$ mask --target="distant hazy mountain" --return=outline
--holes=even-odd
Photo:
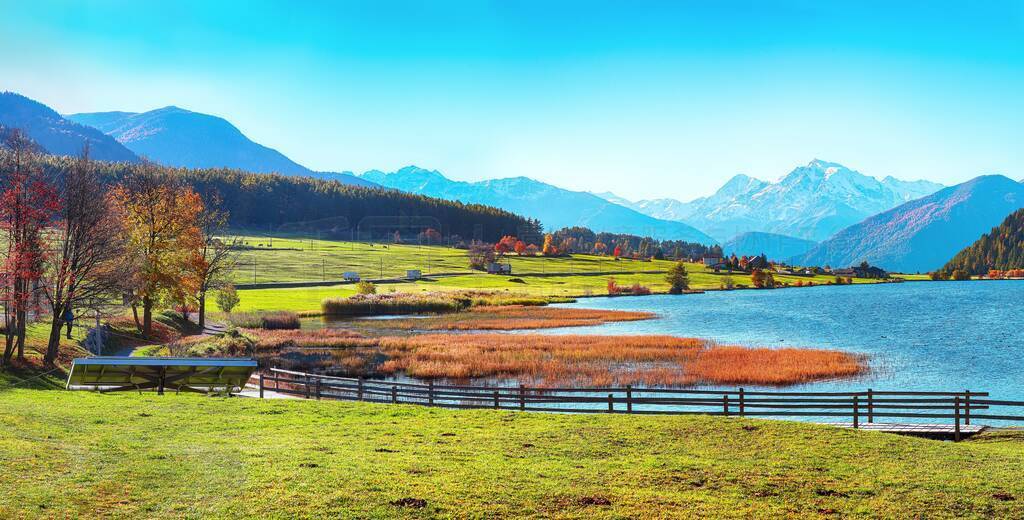
[[[311,175],[312,171],[292,161],[277,151],[251,141],[229,122],[221,118],[171,106],[143,113],[112,112],[74,114],[67,116],[71,120],[94,127],[112,136],[137,154],[164,165],[194,168],[228,167],[254,172]]]
[[[611,192],[590,192],[595,195],[610,202],[623,206],[629,207],[634,203]]]
[[[1024,206],[1024,185],[1000,175],[988,175],[941,190],[929,196],[909,202],[874,216],[841,231],[806,254],[792,259],[795,263],[809,265],[851,266],[864,260],[890,270],[904,272],[924,272],[940,268],[957,252],[973,243],[984,233],[1004,220],[1008,214]]]
[[[880,180],[859,173],[836,163],[816,160],[795,169],[777,183],[769,183],[743,175],[735,176],[713,195],[684,203],[671,199],[659,199],[630,203],[628,207],[657,218],[683,221],[701,229],[722,240],[747,232],[756,231],[780,234],[814,240],[823,240],[838,230],[879,212],[887,210],[905,202],[928,195],[943,187],[938,184],[926,181],[903,181],[890,177]]]
[[[1014,269],[1024,269],[1024,208],[1010,214],[1001,224],[982,236],[974,243],[957,254],[942,269],[950,274],[955,270],[960,269],[975,275],[985,274],[994,269],[1003,271]]]
[[[276,150],[256,143],[246,137],[239,129],[223,118],[170,106],[144,113],[122,112],[106,112],[73,114],[66,117],[82,124],[92,126],[113,137],[139,155],[163,165],[193,168],[209,168],[224,167],[259,173],[312,176],[339,181],[346,184],[369,186],[374,185],[349,173],[315,172],[293,161]]]
[[[807,252],[817,245],[816,242],[799,238],[776,234],[759,232],[749,232],[737,236],[721,245],[725,255],[735,254],[739,256],[748,255],[765,255],[771,260],[783,261],[795,256],[803,254]]]
[[[0,97],[0,127],[21,129],[48,153],[56,155],[69,155],[74,156],[80,154],[85,143],[88,141],[92,158],[100,160],[119,162],[138,162],[139,158],[131,151],[111,137],[96,129],[66,119],[47,106],[23,96],[9,92],[1,92]]]
[[[329,180],[335,180],[344,184],[367,187],[381,187],[377,184],[362,178],[351,172],[345,171],[347,172],[314,172],[313,176],[320,179]]]
[[[571,226],[584,226],[596,231],[627,233],[663,239],[676,239],[707,244],[716,243],[711,237],[684,223],[657,219],[616,204],[590,193],[571,191],[524,177],[518,177],[470,183],[450,180],[438,172],[410,166],[391,173],[371,171],[362,174],[362,178],[389,188],[445,199],[496,206],[522,215],[539,219],[548,231]]]

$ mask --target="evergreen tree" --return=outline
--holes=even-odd
[[[680,294],[684,291],[689,289],[689,279],[685,264],[685,262],[678,262],[670,268],[666,276],[666,280],[670,285],[670,294]]]

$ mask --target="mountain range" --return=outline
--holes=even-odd
[[[837,231],[877,213],[890,209],[902,203],[928,195],[940,189],[942,185],[928,181],[903,181],[890,176],[880,180],[860,173],[837,163],[815,159],[806,165],[795,168],[778,182],[767,182],[744,175],[737,175],[724,184],[715,194],[686,202],[670,199],[643,200],[632,202],[619,198],[614,199],[619,203],[653,217],[685,222],[724,242],[739,234],[752,231],[773,233],[817,241],[824,240]]]
[[[277,151],[251,141],[229,122],[218,117],[170,106],[142,113],[122,112],[81,113],[66,115],[67,119],[99,129],[139,155],[166,166],[198,168],[228,167],[254,172],[275,172],[288,175],[312,175],[312,171],[296,163]]]
[[[444,199],[495,206],[537,219],[549,230],[575,226],[584,226],[593,230],[647,236],[662,240],[669,239],[710,244],[717,243],[714,239],[693,227],[681,222],[658,219],[608,201],[591,193],[571,191],[525,177],[516,177],[475,182],[453,181],[436,171],[410,166],[391,173],[374,170],[361,174],[362,178],[385,187]]]
[[[318,172],[306,168],[273,149],[253,142],[227,120],[171,106],[143,113],[125,112],[82,113],[64,117],[45,105],[15,93],[0,93],[0,135],[20,127],[47,153],[76,156],[88,142],[93,159],[133,163],[146,159],[170,166],[195,168],[218,167],[334,179],[343,183],[385,187],[433,197],[498,207],[540,220],[548,230],[581,225],[599,231],[626,233],[709,244],[722,243],[726,253],[762,254],[804,265],[850,265],[865,260],[891,270],[908,272],[934,270],[1024,204],[1023,184],[999,175],[984,176],[949,188],[927,181],[902,181],[890,176],[880,180],[837,164],[817,159],[795,169],[775,183],[743,175],[734,176],[714,194],[687,202],[670,199],[630,201],[609,193],[595,194],[571,191],[523,176],[466,183],[452,180],[438,172],[411,166],[390,173],[374,170],[362,174]]]
[[[140,113],[120,111],[70,114],[67,119],[96,128],[112,137],[139,156],[166,166],[194,168],[230,168],[257,173],[276,173],[287,175],[311,176],[335,180],[347,184],[369,186],[368,182],[348,173],[316,172],[297,163],[276,150],[252,141],[231,123],[220,117],[191,111],[173,106]]]
[[[92,127],[67,120],[48,106],[12,92],[0,92],[0,127],[20,129],[48,153],[56,155],[77,155],[81,153],[85,144],[88,143],[91,156],[95,159],[116,162],[139,162],[139,157],[112,137]]]
[[[796,256],[791,262],[801,265],[817,265],[846,266],[865,261],[897,272],[923,272],[940,268],[957,252],[973,243],[984,233],[1000,223],[1012,212],[1024,206],[1024,185],[1001,175],[986,175],[939,191],[931,195],[904,204],[866,219],[837,233],[805,254]]]
[[[316,172],[296,163],[277,151],[251,141],[234,126],[224,119],[175,107],[168,107],[143,113],[111,112],[72,114],[65,117],[43,104],[16,93],[2,92],[0,96],[0,129],[21,129],[46,152],[55,155],[79,155],[87,142],[91,157],[96,160],[136,163],[146,159],[166,166],[194,168],[231,168],[251,172],[311,176],[353,185],[370,186],[374,185],[347,172]]]

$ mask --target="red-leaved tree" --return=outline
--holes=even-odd
[[[515,250],[515,246],[517,241],[517,237],[505,235],[495,244],[494,248],[495,252],[500,255],[504,255],[509,253]]]
[[[9,365],[16,349],[18,359],[24,359],[24,349],[28,317],[38,299],[40,280],[43,274],[46,249],[44,232],[55,216],[59,206],[55,186],[45,175],[38,162],[36,145],[21,132],[15,129],[7,138],[0,168],[0,186],[4,187],[0,195],[0,234],[4,257],[0,269],[0,297],[3,301],[5,347],[1,363]]]

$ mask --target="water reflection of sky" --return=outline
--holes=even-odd
[[[832,348],[869,355],[872,374],[854,380],[834,381],[801,385],[790,388],[809,390],[860,390],[870,386],[876,389],[956,390],[988,391],[1001,398],[1024,400],[1024,331],[1021,327],[1021,312],[1024,308],[1024,281],[987,281],[977,282],[917,283],[810,288],[766,291],[710,292],[698,295],[603,298],[585,299],[574,305],[592,308],[649,311],[659,314],[658,320],[612,323],[603,326],[529,331],[551,334],[663,334],[708,338],[719,342],[757,346],[786,346]]]

